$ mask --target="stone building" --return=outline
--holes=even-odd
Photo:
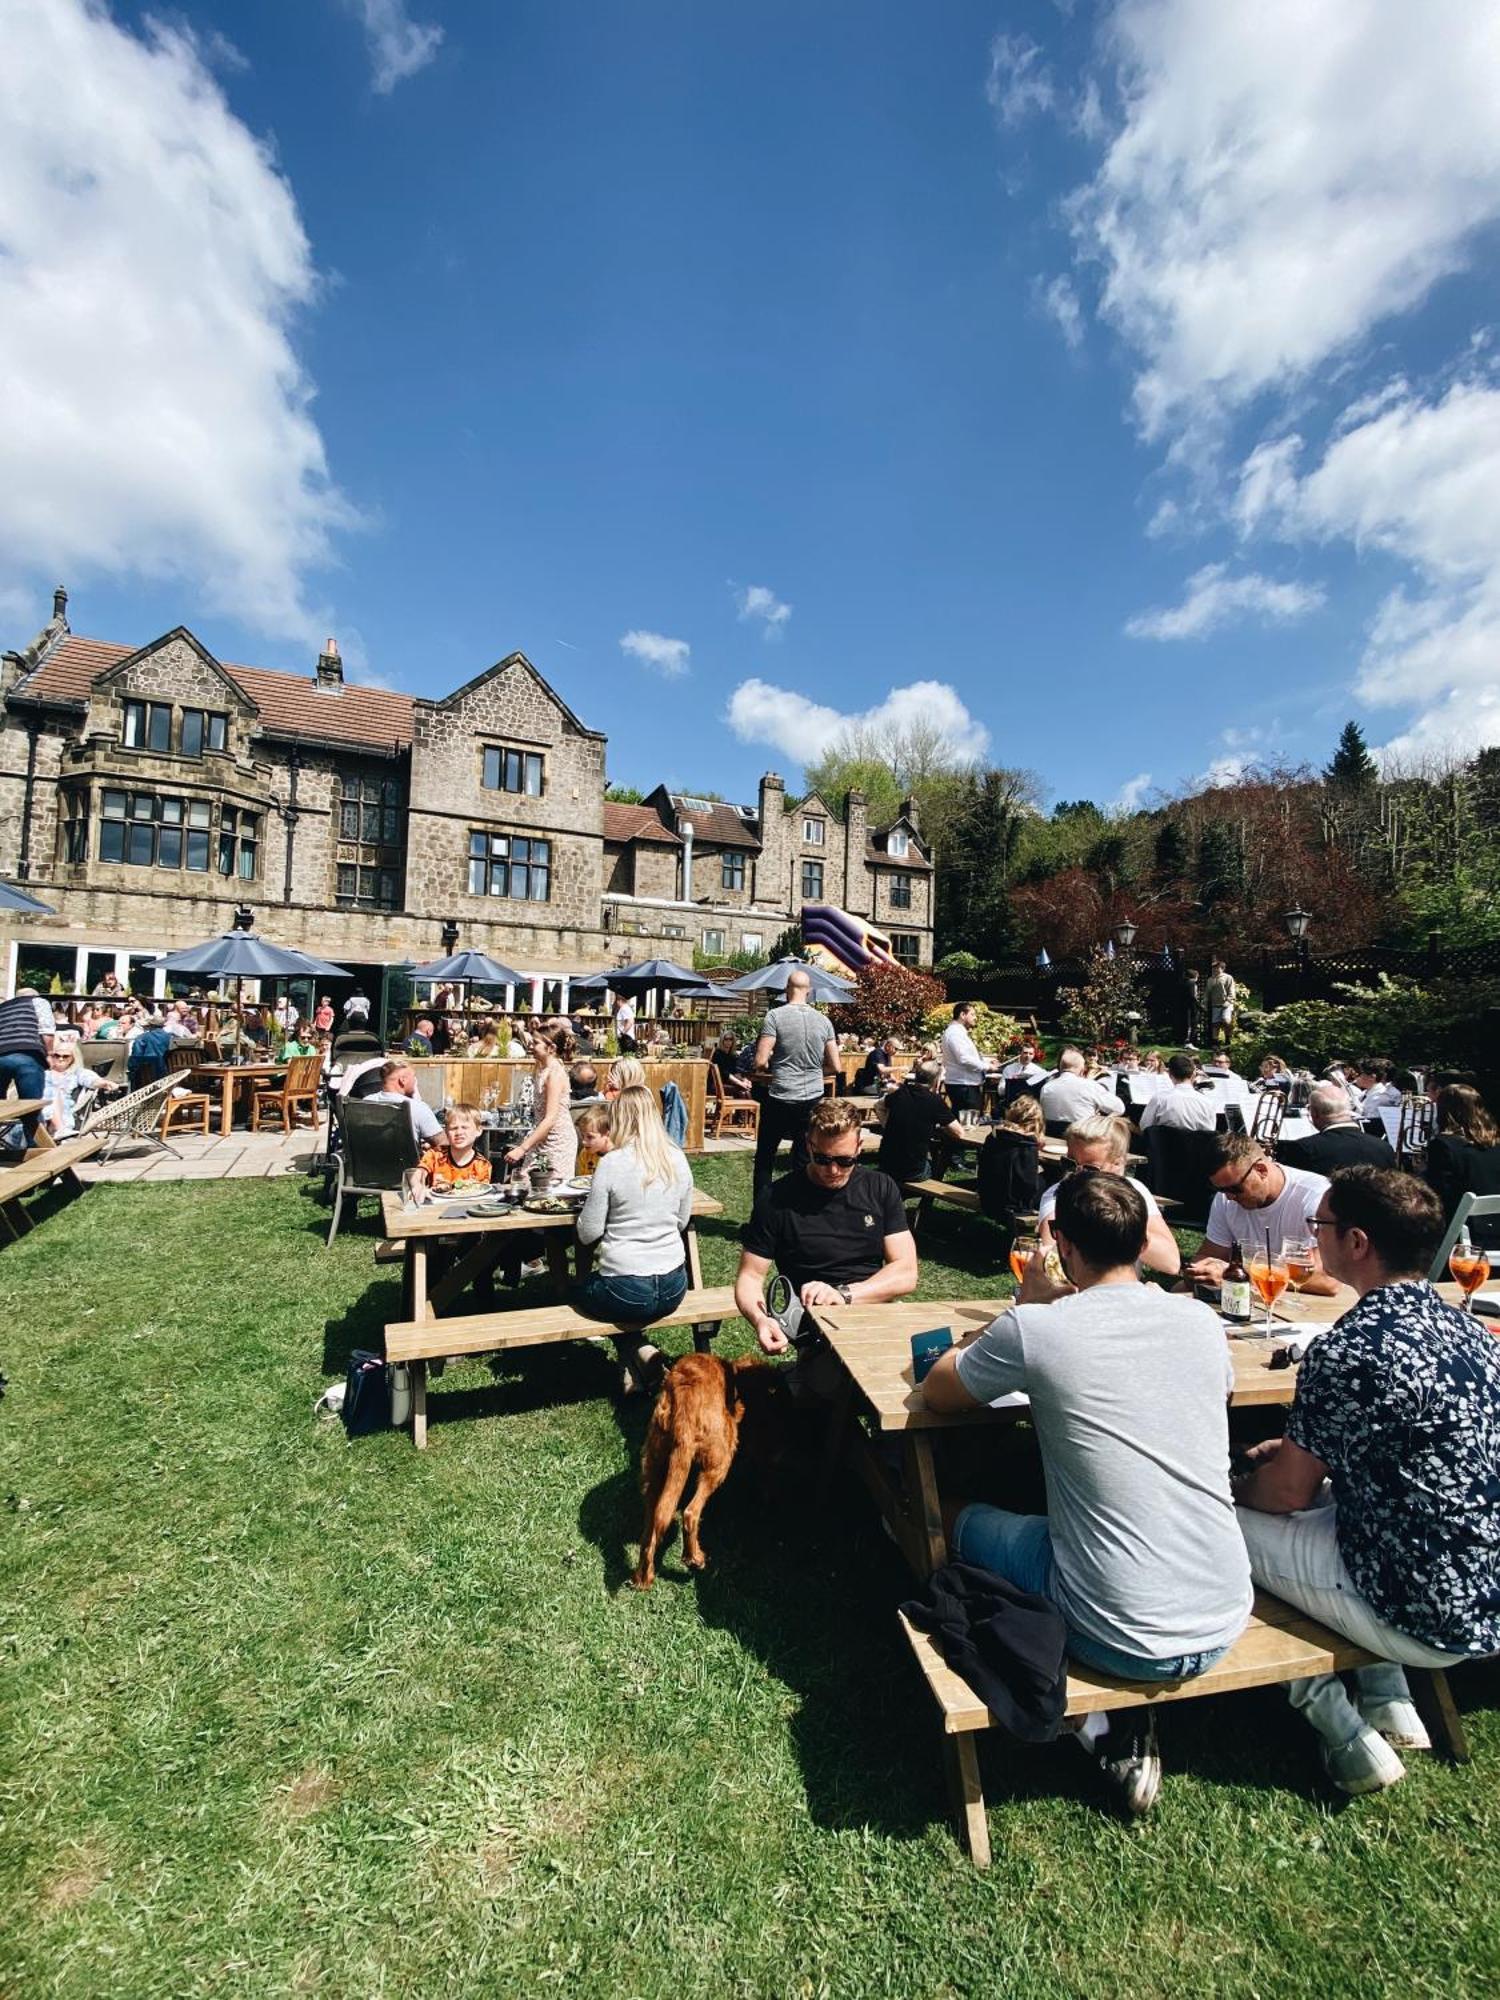
[[[902,955],[930,959],[931,870],[913,814],[871,834],[857,793],[839,816],[814,799],[789,810],[779,778],[764,778],[756,810],[656,793],[640,808],[605,802],[605,736],[586,726],[519,652],[435,701],[348,683],[332,639],[307,676],[221,662],[184,627],[134,649],[73,634],[59,589],[52,619],[27,647],[0,657],[0,872],[57,907],[56,917],[2,918],[9,991],[19,962],[87,991],[111,968],[122,975],[229,927],[237,904],[249,904],[261,934],[344,964],[371,989],[387,968],[438,955],[444,926],[535,980],[554,980],[636,956],[768,946],[805,901],[842,901],[903,938]]]

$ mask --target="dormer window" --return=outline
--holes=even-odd
[[[909,834],[903,829],[893,829],[887,835],[887,853],[894,858],[907,858],[909,851]]]
[[[221,713],[189,708],[183,711],[180,734],[180,753],[186,757],[201,757],[205,751],[223,752],[227,744],[227,716]]]
[[[825,829],[826,823],[822,818],[804,817],[803,824],[803,839],[805,844],[820,846],[825,844]]]
[[[169,754],[171,747],[172,711],[170,705],[127,699],[123,705],[123,721],[122,740],[125,747]]]

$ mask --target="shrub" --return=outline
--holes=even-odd
[[[923,1035],[926,1016],[941,1004],[944,996],[941,983],[932,976],[903,967],[873,964],[857,973],[855,994],[851,1000],[829,1008],[835,1029],[879,1040],[889,1035],[918,1038]]]
[[[1292,1002],[1270,1012],[1248,1011],[1240,1017],[1245,1039],[1238,1047],[1251,1064],[1273,1051],[1296,1065],[1319,1071],[1338,1056],[1386,1055],[1401,1065],[1423,1062],[1445,1067],[1486,1068],[1492,1055],[1486,1044],[1485,1013],[1500,1007],[1500,980],[1440,980],[1425,986],[1414,980],[1380,975],[1376,986],[1339,985],[1337,1000],[1310,999]]]
[[[1016,1018],[978,1002],[973,1002],[976,1018],[972,1031],[974,1041],[982,1053],[1000,1055],[1008,1053],[1023,1037],[1026,1029]],[[924,1034],[930,1038],[939,1037],[952,1020],[955,1003],[945,1003],[929,1011],[923,1022]]]
[[[1064,1035],[1085,1045],[1138,1039],[1146,1023],[1146,1004],[1134,966],[1126,954],[1107,955],[1102,949],[1095,949],[1087,959],[1084,981],[1077,987],[1060,989],[1056,998],[1062,1011],[1059,1024]]]

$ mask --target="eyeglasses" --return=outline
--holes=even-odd
[[[1325,1228],[1331,1228],[1337,1231],[1340,1227],[1336,1219],[1331,1217],[1327,1218],[1313,1217],[1308,1226],[1315,1231]]]
[[[859,1153],[845,1156],[810,1150],[809,1156],[811,1163],[820,1168],[835,1171],[849,1171],[858,1163]]]
[[[1214,1183],[1217,1191],[1232,1200],[1239,1200],[1242,1191],[1249,1179],[1266,1161],[1262,1158],[1251,1163],[1237,1181],[1228,1187],[1221,1187]]]

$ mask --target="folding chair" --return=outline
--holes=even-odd
[[[403,1172],[417,1165],[419,1156],[410,1110],[406,1104],[380,1104],[365,1100],[338,1100],[336,1113],[343,1143],[335,1157],[334,1207],[326,1246],[331,1246],[340,1226],[342,1206],[346,1195],[356,1203],[360,1195],[377,1195],[400,1188]]]
[[[1467,1226],[1490,1217],[1500,1218],[1500,1195],[1479,1195],[1469,1192],[1462,1195],[1428,1273],[1429,1282],[1436,1284],[1447,1278],[1450,1253]],[[1481,1231],[1477,1234],[1481,1243],[1493,1232]]]

